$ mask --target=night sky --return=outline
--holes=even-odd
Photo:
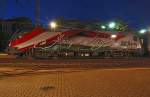
[[[93,20],[98,19],[104,21],[111,21],[116,18],[121,18],[125,20],[130,26],[139,28],[148,27],[150,24],[150,0],[41,0],[41,17],[42,23],[46,23],[45,24],[54,19],[58,17],[62,16],[69,19],[74,19],[89,20]],[[35,8],[34,0],[0,0],[0,16],[2,17],[9,18],[19,16],[27,16],[34,20],[34,6]],[[16,5],[16,1],[18,1],[17,3]]]

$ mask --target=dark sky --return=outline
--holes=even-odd
[[[89,19],[98,19],[104,21],[111,21],[115,18],[121,18],[128,22],[132,27],[136,27],[141,28],[146,27],[150,25],[150,0],[41,0],[41,18],[42,22],[46,24],[47,22],[52,20],[56,18],[56,17],[63,16],[66,18],[73,19],[80,19],[84,20]],[[21,16],[28,16],[34,20],[34,6],[35,8],[34,0],[0,0],[0,7],[1,5],[0,13],[1,17],[12,18],[10,17]],[[17,5],[15,1],[18,1],[18,5]],[[46,19],[47,17],[48,19],[48,20]]]

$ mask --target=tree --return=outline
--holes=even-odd
[[[129,30],[129,26],[124,20],[120,19],[116,19],[115,22],[116,22],[116,26],[115,30],[120,31],[128,31]]]

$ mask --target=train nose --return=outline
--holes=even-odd
[[[17,48],[9,47],[5,49],[5,51],[6,53],[14,55],[18,53]]]

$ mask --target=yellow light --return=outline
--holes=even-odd
[[[58,26],[57,25],[56,22],[51,22],[50,25],[51,28],[54,29]]]

